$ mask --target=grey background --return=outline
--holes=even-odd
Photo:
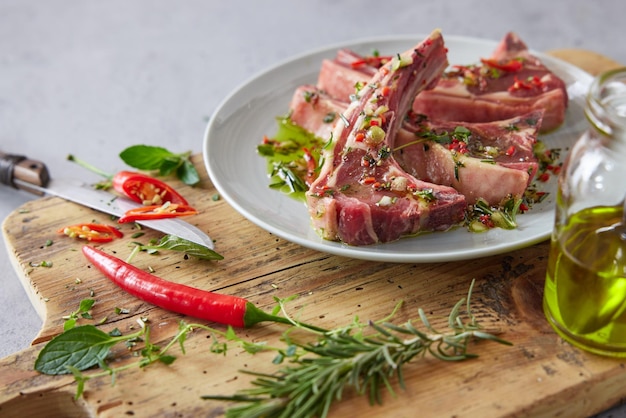
[[[575,47],[593,50],[626,64],[626,3],[622,0],[588,1],[571,0],[531,1],[484,0],[450,1],[350,0],[287,1],[197,0],[170,2],[162,0],[108,1],[82,1],[0,0],[0,151],[24,154],[46,162],[54,177],[85,177],[85,171],[64,160],[69,153],[88,159],[111,172],[124,167],[117,154],[127,146],[141,143],[164,146],[173,150],[201,152],[203,132],[208,118],[227,94],[255,74],[287,58],[330,44],[381,35],[423,34],[440,27],[443,33],[499,40],[507,31],[515,31],[536,51]],[[42,324],[31,305],[9,261],[4,240],[0,245],[0,357],[26,348]],[[0,220],[34,197],[0,186]],[[626,417],[626,409],[609,411],[601,416]]]

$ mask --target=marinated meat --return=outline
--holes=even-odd
[[[466,197],[468,203],[473,204],[480,197],[492,205],[497,205],[512,197],[521,198],[538,170],[538,162],[533,150],[542,119],[542,110],[506,120],[484,123],[474,123],[431,121],[415,114],[403,124],[403,128],[396,136],[394,156],[403,169],[418,178],[434,183],[452,186]]]
[[[413,106],[414,112],[426,114],[430,119],[472,122],[487,122],[507,119],[538,110],[544,110],[541,132],[548,132],[558,127],[564,122],[568,99],[565,83],[548,69],[539,59],[530,53],[525,43],[515,33],[508,33],[501,41],[489,59],[482,59],[480,64],[465,66],[456,66],[446,72],[434,89],[424,92],[417,97]]]
[[[436,84],[448,63],[443,39],[439,31],[434,31],[429,37],[412,49],[401,54],[381,67],[358,93],[359,98],[350,104],[332,130],[332,146],[324,151],[320,174],[307,193],[306,198],[313,226],[325,239],[338,240],[351,245],[363,245],[391,241],[424,231],[445,230],[463,220],[466,203],[464,196],[452,188],[422,181],[404,171],[392,155],[396,134],[417,93]]]
[[[494,205],[511,196],[521,197],[538,170],[538,162],[533,150],[541,124],[543,111],[537,111],[510,119],[485,123],[474,123],[430,120],[412,112],[405,119],[395,138],[393,154],[402,169],[418,179],[429,182],[453,187],[465,196],[468,203],[474,203],[479,197]],[[336,122],[341,123],[338,115],[345,111],[347,104],[334,99],[311,84],[297,88],[290,104],[292,122],[322,138],[328,138]]]

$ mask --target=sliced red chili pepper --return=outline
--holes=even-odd
[[[171,218],[177,217],[188,216],[197,214],[197,210],[188,205],[182,204],[176,204],[168,202],[162,205],[151,205],[128,210],[117,222],[122,223],[133,222],[139,220],[147,220]]]
[[[519,71],[524,67],[521,61],[514,59],[512,59],[506,62],[500,62],[494,59],[481,59],[481,62],[489,67],[496,68],[503,71],[510,72],[515,72]]]
[[[101,243],[110,242],[114,239],[123,237],[123,233],[116,228],[110,225],[94,223],[82,223],[74,225],[68,226],[58,230],[58,233],[64,234],[70,237],[75,238],[84,239],[91,242]]]
[[[82,250],[85,257],[108,278],[125,291],[147,302],[167,310],[205,320],[238,327],[248,327],[260,322],[267,321],[292,324],[287,318],[269,314],[259,309],[255,305],[243,298],[215,293],[195,288],[178,283],[169,282],[142,270],[96,248],[89,246],[84,246]]]
[[[118,192],[143,205],[157,205],[169,202],[176,204],[188,205],[187,200],[173,188],[166,183],[151,176],[140,173],[129,171],[122,171],[114,175],[112,182],[114,189]]]

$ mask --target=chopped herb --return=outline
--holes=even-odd
[[[31,262],[28,264],[32,267],[46,267],[48,268],[53,266],[53,263],[49,261],[42,261],[40,262]]]
[[[434,201],[436,199],[434,195],[433,190],[432,188],[428,188],[420,190],[419,190],[414,193],[420,198],[428,202]]]
[[[325,123],[331,123],[336,119],[337,115],[335,112],[329,112],[328,115],[327,113],[323,119],[324,124]]]

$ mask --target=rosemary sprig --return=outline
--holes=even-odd
[[[467,297],[460,300],[451,311],[448,318],[449,333],[442,333],[433,328],[423,310],[419,309],[419,317],[426,331],[419,331],[410,320],[402,325],[395,325],[388,321],[362,323],[357,320],[345,327],[320,333],[309,329],[294,320],[294,327],[283,334],[283,340],[288,344],[288,348],[280,352],[281,358],[289,358],[289,363],[273,374],[242,371],[256,377],[252,382],[253,386],[232,396],[204,396],[203,399],[230,401],[239,403],[226,412],[226,417],[326,417],[333,402],[340,400],[345,389],[351,387],[360,395],[367,394],[371,404],[382,402],[382,387],[393,393],[391,378],[395,376],[398,380],[400,387],[404,388],[403,367],[416,357],[429,354],[441,360],[450,361],[460,361],[477,356],[468,352],[468,343],[473,339],[483,339],[509,345],[510,343],[482,330],[469,309],[473,282]],[[292,329],[301,329],[315,333],[318,337],[316,343],[301,343],[291,338]],[[461,309],[466,302],[466,320],[461,317]],[[288,317],[283,301],[278,301],[284,315]]]

